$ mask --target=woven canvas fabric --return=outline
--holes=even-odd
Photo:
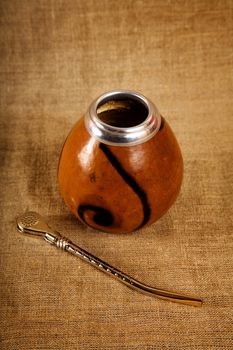
[[[233,349],[233,302],[232,298],[233,244],[232,234],[233,120],[233,4],[231,0],[216,1],[200,0],[190,1],[92,0],[66,1],[60,0],[32,1],[2,0],[0,4],[1,26],[1,69],[0,164],[1,218],[0,321],[1,349],[33,350],[66,349],[96,350],[101,349],[143,350],[172,349]],[[59,154],[65,138],[73,125],[95,97],[106,91],[119,88],[138,90],[153,101],[175,132],[184,156],[185,174],[181,192],[176,202],[166,215],[153,225],[134,233],[118,235],[99,233],[81,224],[69,213],[58,192],[56,176]],[[167,289],[203,297],[205,303],[201,309],[158,300],[131,290],[85,263],[36,239],[20,235],[16,230],[15,217],[28,209],[38,211],[47,218],[51,225],[85,249],[145,283]]]

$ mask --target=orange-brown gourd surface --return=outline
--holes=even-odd
[[[75,216],[93,228],[108,232],[130,232],[151,224],[163,215],[174,202],[178,194],[182,182],[183,166],[181,151],[174,135],[167,122],[163,118],[160,130],[149,140],[144,143],[132,146],[114,146],[101,143],[90,135],[85,128],[83,117],[81,118],[71,131],[63,147],[59,163],[58,178],[60,191],[67,205]]]

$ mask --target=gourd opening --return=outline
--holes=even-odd
[[[144,102],[136,96],[129,95],[122,93],[115,96],[110,96],[100,101],[100,102],[97,106],[96,112],[99,119],[105,124],[119,128],[128,128],[137,126],[143,123],[147,118],[149,113],[148,108]]]

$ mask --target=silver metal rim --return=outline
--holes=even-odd
[[[116,90],[114,91],[106,92],[93,101],[84,117],[86,129],[92,136],[101,142],[106,144],[118,146],[131,146],[146,142],[156,134],[160,127],[161,123],[161,117],[155,105],[147,98],[138,92],[126,90]],[[142,123],[132,127],[120,127],[112,126],[103,122],[98,116],[97,111],[98,106],[113,98],[115,99],[120,98],[127,98],[135,100],[143,104],[148,109],[148,114],[146,118]]]

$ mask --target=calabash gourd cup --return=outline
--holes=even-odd
[[[65,202],[74,215],[89,226],[98,230],[115,233],[135,231],[158,220],[169,208],[174,202],[179,192],[182,180],[183,170],[183,164],[181,152],[174,134],[166,121],[159,113],[157,109],[151,101],[141,94],[133,91],[121,90],[105,93],[95,100],[90,106],[85,116],[78,121],[71,131],[66,140],[61,153],[58,171],[58,178],[60,191]]]

